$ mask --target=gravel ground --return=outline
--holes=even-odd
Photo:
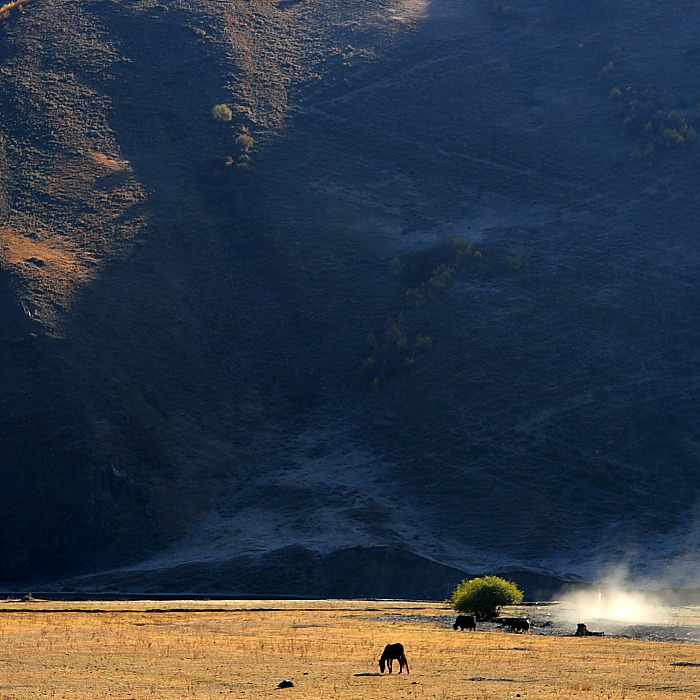
[[[614,620],[586,620],[585,623],[590,631],[604,631],[606,636],[642,639],[652,641],[668,641],[700,643],[700,625],[693,622],[673,621],[674,614],[672,610],[670,622],[656,624]],[[549,612],[539,611],[527,616],[532,626],[529,634],[555,636],[573,636],[578,622],[560,617],[555,609]],[[456,615],[382,615],[374,618],[379,621],[398,620],[422,623],[438,627],[451,628]],[[476,630],[503,630],[510,634],[523,634],[509,631],[500,624],[493,622],[479,622]],[[680,616],[682,609],[674,616]]]

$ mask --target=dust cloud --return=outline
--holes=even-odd
[[[682,596],[683,591],[697,591],[700,587],[700,499],[689,514],[686,527],[676,532],[675,536],[667,535],[655,546],[648,545],[629,552],[624,562],[615,566],[601,567],[602,573],[594,583],[582,589],[575,589],[558,597],[559,601],[569,614],[579,619],[594,619],[663,624],[673,615],[669,609],[679,605],[679,601],[691,595]]]
[[[593,587],[582,590],[573,591],[561,597],[560,602],[562,606],[572,618],[587,620],[594,619],[636,622],[664,622],[668,617],[668,611],[663,609],[667,607],[662,594],[654,591],[630,589],[624,570],[618,570],[607,575]]]

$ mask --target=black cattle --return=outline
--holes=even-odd
[[[531,626],[529,620],[526,618],[503,618],[499,623],[508,627],[515,632],[528,632]]]
[[[455,631],[456,629],[473,631],[476,630],[476,618],[472,615],[460,615],[456,618],[453,628]]]
[[[579,637],[590,636],[604,636],[605,633],[602,631],[590,631],[584,623],[577,623],[577,629],[573,636]]]
[[[398,660],[399,664],[399,674],[402,673],[404,666],[408,675],[410,673],[408,663],[405,654],[403,645],[399,643],[395,643],[393,644],[387,644],[384,649],[378,663],[381,672],[384,673],[386,665],[390,674],[392,673],[392,664],[393,660]]]

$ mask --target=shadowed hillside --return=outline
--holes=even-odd
[[[0,579],[15,586],[49,582],[65,589],[441,597],[466,573],[506,572],[540,592],[557,579],[591,578],[606,564],[626,562],[634,572],[669,585],[691,585],[697,572],[686,565],[698,543],[698,343],[697,148],[700,10],[695,6],[622,0],[421,2],[210,2],[30,0],[0,24],[0,353],[0,465],[3,481]]]

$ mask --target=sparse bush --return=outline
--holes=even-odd
[[[450,286],[452,278],[456,269],[443,264],[440,264],[433,272],[427,283],[431,291],[445,291]]]
[[[512,582],[497,576],[490,575],[471,579],[465,579],[457,585],[453,592],[450,600],[455,610],[461,612],[471,612],[482,618],[487,617],[494,617],[501,606],[521,603],[523,599],[523,592]]]
[[[450,235],[431,247],[392,258],[389,264],[389,272],[393,279],[397,279],[403,289],[404,299],[404,309],[423,306],[445,294],[449,289],[456,274],[471,261],[480,260],[482,254],[476,250],[461,237]],[[362,365],[361,374],[373,387],[383,386],[396,374],[415,365],[419,355],[428,352],[432,346],[432,340],[428,335],[411,333],[409,337],[404,329],[405,314],[401,313],[397,319],[389,318],[382,329],[377,329],[368,335],[366,344],[371,353]]]
[[[244,127],[241,133],[236,137],[235,142],[239,155],[237,161],[237,165],[244,168],[250,166],[251,162],[250,152],[253,147],[255,142],[253,137],[249,134],[248,130]]]
[[[212,109],[212,117],[216,120],[222,122],[229,122],[233,119],[233,115],[232,111],[228,105],[224,104],[216,104]]]
[[[480,257],[480,253],[474,250],[463,237],[453,236],[428,249],[415,251],[399,258],[391,260],[390,269],[392,276],[400,279],[405,289],[406,301],[413,305],[421,305],[433,296],[447,291],[456,272],[463,267],[470,258]]]
[[[642,142],[641,146],[632,153],[633,158],[644,160],[652,160],[656,154],[662,150],[687,146],[696,142],[696,132],[694,124],[698,119],[698,111],[668,109],[653,87],[649,86],[638,89],[630,86],[622,90],[616,87],[611,90],[609,97],[617,106],[625,132],[629,138]]]
[[[509,3],[504,0],[492,0],[489,10],[492,15],[512,19],[520,17],[522,13],[521,9],[516,5]]]
[[[237,145],[241,152],[247,154],[252,148],[254,144],[254,139],[247,131],[243,131],[235,140],[236,145]]]
[[[413,306],[420,306],[426,303],[427,300],[425,295],[422,290],[418,289],[410,288],[405,292],[405,300],[408,305]]]
[[[528,263],[521,254],[512,254],[506,256],[506,264],[509,269],[515,272],[525,272],[528,267]]]
[[[402,370],[412,367],[415,363],[417,354],[428,351],[432,344],[429,336],[419,334],[415,336],[415,342],[410,342],[404,327],[405,319],[401,313],[397,318],[388,317],[382,328],[369,333],[366,340],[366,346],[370,354],[364,359],[361,370],[361,374],[368,383],[375,387],[383,386],[392,377]]]

